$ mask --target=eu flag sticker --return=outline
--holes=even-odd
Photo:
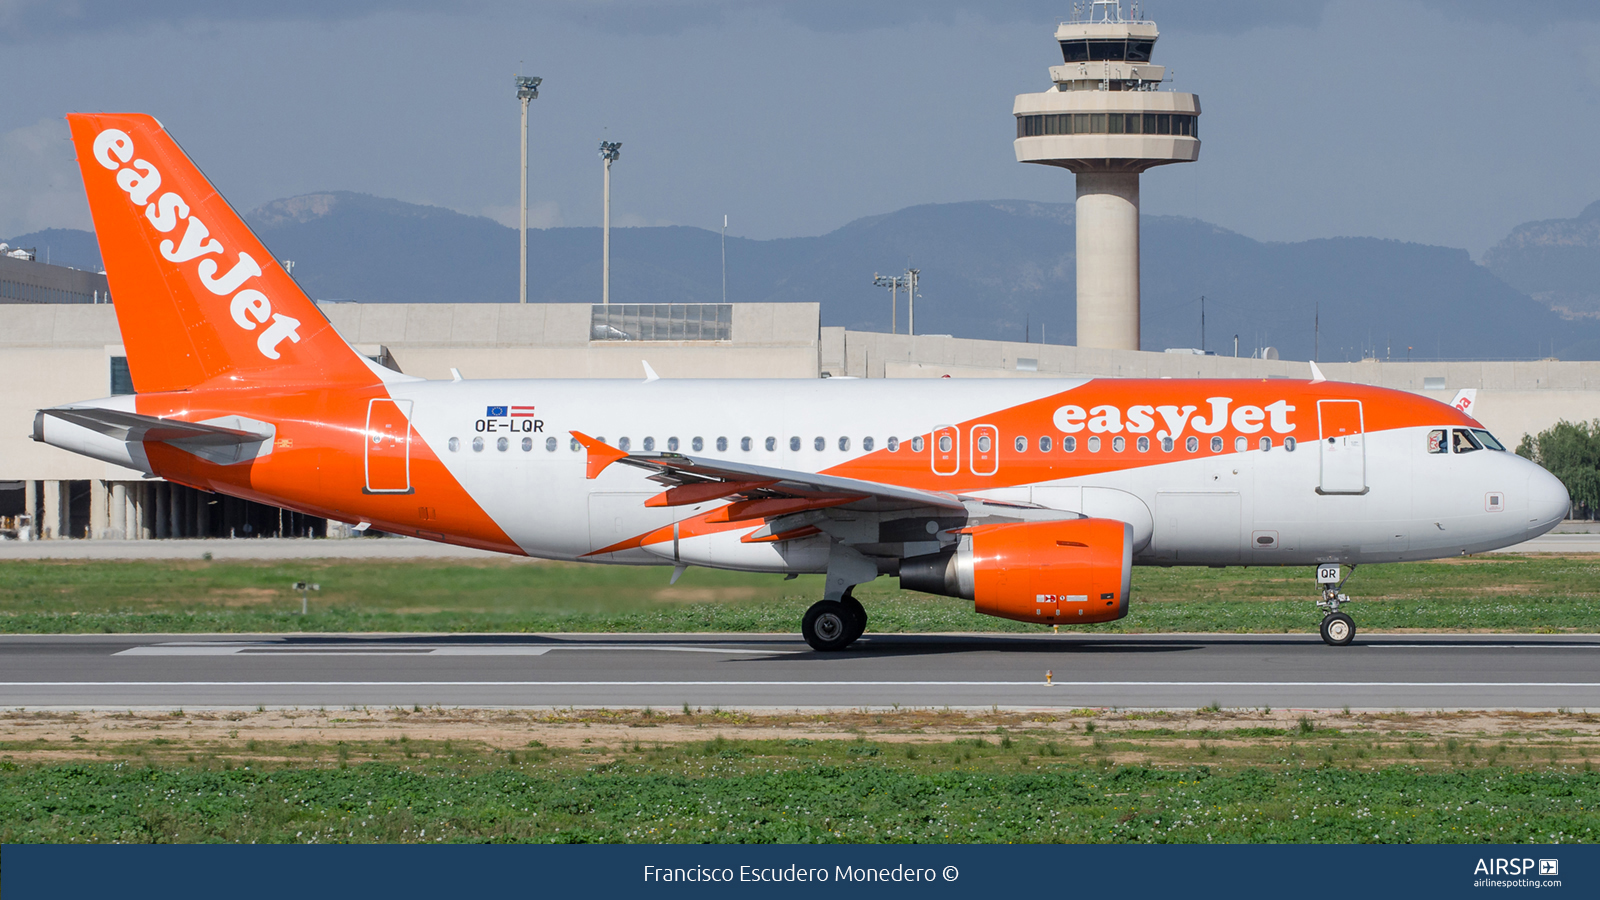
[[[506,417],[508,410],[507,406],[487,406],[486,417],[492,418],[497,417]]]

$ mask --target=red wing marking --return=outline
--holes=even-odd
[[[808,525],[800,528],[761,537],[754,537],[755,532],[741,537],[741,543],[762,543],[787,541],[822,533],[820,529],[813,525]]]
[[[644,506],[649,507],[669,507],[687,505],[719,499],[773,485],[777,481],[747,481],[743,482],[714,482],[694,484],[672,488],[646,500]]]
[[[739,501],[712,511],[705,516],[705,521],[712,523],[733,523],[792,514],[805,511],[843,505],[865,499],[863,495],[848,495],[842,496],[811,498],[780,498]]]
[[[625,458],[628,454],[580,432],[572,431],[572,435],[587,451],[586,479],[592,480],[598,477],[604,469],[619,459]]]

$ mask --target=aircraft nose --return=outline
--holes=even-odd
[[[1527,528],[1530,537],[1545,533],[1561,522],[1570,509],[1570,497],[1562,482],[1543,468],[1539,468],[1529,474],[1527,487],[1528,509],[1528,523]]]

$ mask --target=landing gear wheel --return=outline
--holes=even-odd
[[[868,616],[862,604],[854,598],[851,590],[846,590],[840,602],[845,607],[851,618],[851,622],[847,644],[852,643],[861,637],[865,630],[868,622]]]
[[[1356,634],[1356,627],[1351,617],[1341,612],[1334,612],[1324,617],[1321,624],[1320,631],[1322,639],[1331,646],[1344,646],[1350,644]]]
[[[855,618],[843,602],[823,600],[813,604],[806,613],[802,622],[802,633],[805,640],[814,650],[825,652],[841,650],[854,639],[852,631]]]

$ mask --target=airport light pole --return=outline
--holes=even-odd
[[[521,107],[521,178],[519,303],[527,304],[527,268],[528,178],[528,112],[530,101],[538,98],[538,88],[542,81],[541,77],[516,75],[515,84]]]
[[[620,142],[601,141],[599,153],[604,162],[604,203],[603,226],[603,260],[602,305],[609,305],[610,233],[611,192],[610,185],[612,164],[620,155]]]
[[[908,300],[908,335],[914,336],[914,304],[917,294],[917,286],[921,270],[912,268],[906,272]]]
[[[898,304],[897,295],[900,288],[906,286],[906,276],[884,276],[874,273],[873,282],[874,286],[886,287],[891,290],[891,334],[897,333],[897,310]]]

